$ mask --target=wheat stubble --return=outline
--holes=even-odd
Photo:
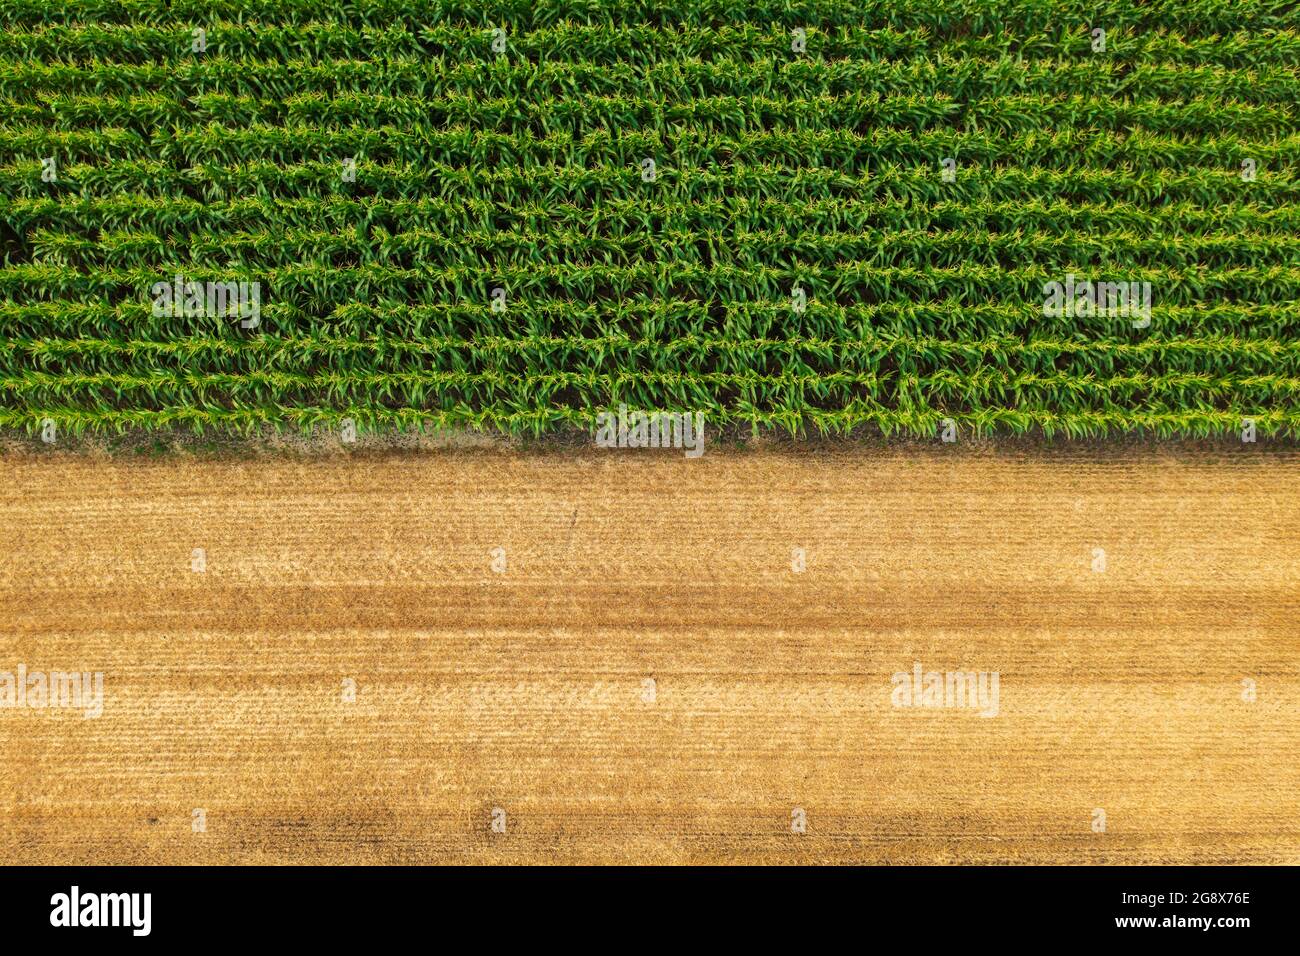
[[[290,862],[1300,862],[1299,498],[1295,454],[1258,452],[910,450],[712,451],[696,462],[660,453],[499,452],[208,461],[10,455],[0,460],[0,667],[103,671],[104,716],[49,710],[0,710],[0,847],[9,862],[127,863]],[[890,676],[918,661],[933,670],[998,670],[1000,716],[890,707]],[[489,830],[493,807],[507,811],[506,834]],[[791,573],[793,547],[807,549],[807,571]],[[807,811],[807,833],[790,832],[793,808]],[[192,549],[206,549],[207,573],[190,571]],[[494,547],[506,549],[507,573],[490,570]],[[192,809],[206,810],[207,832],[192,833]],[[344,677],[357,681],[356,703],[341,701]],[[1106,810],[1107,832],[1092,832],[1093,809]],[[1105,573],[1090,569],[1094,547],[1107,552]],[[1258,700],[1242,700],[1242,679],[1257,681]]]

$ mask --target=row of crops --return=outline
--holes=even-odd
[[[355,422],[361,428],[473,426],[525,433],[591,425],[606,408],[703,412],[710,427],[772,427],[798,434],[872,429],[932,436],[947,419],[963,432],[1227,434],[1249,420],[1262,435],[1300,432],[1300,7],[1272,0],[1078,4],[1051,0],[868,3],[641,0],[434,2],[0,0],[0,427],[73,431],[184,427],[239,431]],[[1143,288],[1148,298],[1045,309],[1049,283]]]

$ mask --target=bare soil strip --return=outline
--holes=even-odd
[[[1239,452],[919,450],[712,451],[694,462],[670,453],[473,451],[240,461],[11,454],[0,459],[0,672],[102,671],[103,716],[66,708],[0,708],[0,851],[8,862],[121,863],[851,862],[1300,863],[1300,456],[1243,447]],[[894,707],[892,676],[924,670],[998,673],[997,716],[959,707]]]

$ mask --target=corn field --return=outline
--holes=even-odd
[[[361,429],[464,427],[532,434],[591,426],[612,406],[703,412],[711,425],[810,434],[1008,433],[1175,436],[1300,434],[1300,15],[1292,0],[846,2],[741,0],[278,0],[0,0],[0,426],[35,433],[48,421],[71,433],[180,427],[233,432],[355,423]],[[255,324],[200,308],[158,309],[157,283],[256,284],[261,299]],[[1149,313],[1046,309],[1046,288],[1068,280],[1149,288]]]

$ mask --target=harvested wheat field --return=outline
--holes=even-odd
[[[200,460],[19,453],[0,458],[0,668],[103,673],[102,715],[27,705],[0,711],[0,850],[9,862],[138,863],[840,862],[1300,863],[1299,499],[1295,451],[1079,446],[1052,451],[1005,444],[967,448],[720,448],[693,462],[679,455],[512,450]],[[930,706],[899,691],[918,663],[924,671],[997,674],[996,696],[973,706]]]

